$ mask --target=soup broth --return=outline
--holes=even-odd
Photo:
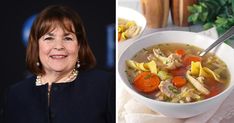
[[[198,56],[202,49],[192,45],[187,44],[173,43],[167,44],[161,44],[155,45],[151,47],[140,50],[133,58],[126,61],[126,73],[128,77],[129,81],[132,85],[134,89],[143,95],[152,99],[169,102],[180,103],[185,103],[194,102],[212,97],[222,92],[229,85],[230,75],[228,69],[225,63],[214,54],[209,53],[202,58]]]

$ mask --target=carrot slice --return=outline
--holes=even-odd
[[[175,76],[174,78],[173,76],[172,83],[177,87],[182,87],[183,86],[187,83],[186,79],[182,76]]]
[[[139,74],[135,77],[133,84],[135,88],[139,91],[143,92],[148,93],[152,92],[158,89],[158,84],[159,86],[160,81],[159,77],[155,74],[148,72],[143,72]]]
[[[183,60],[183,64],[186,66],[191,65],[191,63],[192,61],[197,62],[201,62],[202,58],[198,56],[186,56]]]
[[[120,32],[118,32],[118,41],[120,41],[122,33]]]
[[[183,56],[184,54],[185,56],[185,50],[183,49],[179,49],[175,51],[177,55]]]

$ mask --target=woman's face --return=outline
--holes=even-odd
[[[77,38],[75,34],[71,32],[69,32],[65,30],[60,27],[56,27],[55,29],[50,32],[49,32],[42,36],[39,40],[39,57],[42,64],[43,68],[47,74],[51,72],[69,72],[74,68],[77,61],[78,56],[78,52],[79,48]]]

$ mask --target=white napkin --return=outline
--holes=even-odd
[[[223,119],[229,119],[233,117],[234,117],[234,89],[232,92],[229,97],[227,97],[225,101],[221,104],[223,105],[218,106],[210,111],[191,118],[183,119],[170,118],[166,117],[160,113],[154,112],[148,108],[144,105],[135,100],[125,89],[122,89],[117,101],[118,122],[119,123],[199,123],[219,123]]]
[[[117,76],[117,114],[118,118],[117,119],[118,123],[199,123],[219,123],[222,119],[226,119],[230,118],[234,116],[234,90],[230,95],[227,99],[226,99],[222,105],[221,104],[212,110],[203,114],[190,118],[184,119],[169,118],[159,113],[153,111],[148,108],[144,105],[135,100],[125,89],[124,90],[120,84],[119,86],[118,80],[120,80]],[[213,38],[213,39],[217,39],[219,37],[215,28],[212,28],[206,31],[200,32],[200,34],[207,35]]]
[[[126,90],[122,89],[121,92],[120,97],[117,97],[117,105],[118,119],[118,123],[183,123],[183,120],[172,118],[165,117],[165,116],[151,110],[144,105],[135,100]]]

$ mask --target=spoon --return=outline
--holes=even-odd
[[[206,49],[199,53],[200,58],[201,57],[208,53],[208,52],[219,44],[223,42],[231,37],[232,37],[232,36],[234,33],[234,26],[233,26],[221,36],[212,44]]]

